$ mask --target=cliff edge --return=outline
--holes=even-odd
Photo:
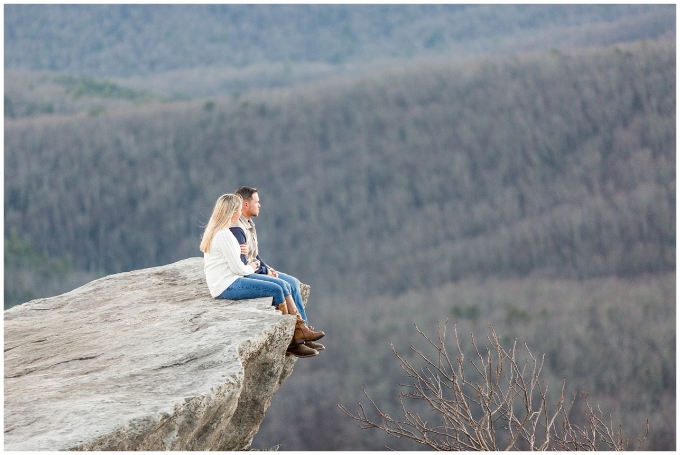
[[[4,312],[4,450],[240,450],[249,448],[275,392],[292,371],[296,358],[284,356],[296,322],[294,316],[283,316],[271,307],[271,299],[233,301],[212,299],[205,282],[202,258],[191,258],[169,265],[108,276],[94,281],[63,295],[27,302]],[[310,287],[303,285],[303,298],[306,302]]]

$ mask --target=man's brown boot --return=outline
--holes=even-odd
[[[314,349],[307,347],[303,342],[302,344],[290,345],[286,352],[286,356],[292,355],[301,358],[310,357],[318,355],[318,351]]]
[[[325,346],[323,344],[312,341],[306,341],[305,340],[304,345],[310,348],[314,349],[318,351],[326,349],[325,348]]]
[[[312,341],[314,341],[323,337],[326,334],[322,331],[315,331],[315,330],[312,326],[308,326],[304,320],[300,315],[299,313],[295,313],[296,319],[297,317],[297,322],[300,323],[300,322],[308,329],[312,332],[316,334],[320,334],[322,335],[317,338],[315,338],[315,340],[311,340]],[[321,349],[324,349],[323,345],[319,344],[317,345],[322,346]],[[319,349],[317,348],[313,348],[317,350]],[[307,341],[311,341],[306,339],[305,339]]]
[[[326,348],[323,344],[315,342],[316,341],[305,341],[304,344],[308,347],[314,349],[318,351],[323,350]],[[308,326],[310,330],[314,331],[314,330],[313,326]]]
[[[287,308],[286,303],[284,302],[275,307],[276,310],[281,311],[282,314],[285,315],[289,314]]]
[[[315,341],[322,338],[326,334],[322,331],[313,331],[308,328],[305,323],[301,318],[297,320],[294,332],[293,343],[297,344],[306,341]]]

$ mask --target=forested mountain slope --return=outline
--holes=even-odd
[[[569,53],[552,52],[506,58],[422,65],[350,79],[323,82],[309,87],[272,91],[206,102],[151,106],[97,115],[52,116],[5,121],[5,235],[30,240],[33,250],[58,258],[70,257],[75,270],[108,273],[166,263],[198,254],[199,237],[217,196],[245,184],[259,187],[263,208],[258,223],[264,260],[309,282],[318,293],[383,294],[441,284],[470,275],[508,277],[534,275],[577,278],[675,271],[675,45],[672,40]]]
[[[449,355],[458,357],[453,332],[457,328],[461,348],[469,360],[477,358],[470,344],[472,333],[481,350],[488,345],[489,324],[493,325],[504,346],[509,347],[516,340],[525,356],[524,342],[534,355],[545,362],[540,377],[554,404],[566,377],[565,396],[579,397],[569,416],[583,426],[581,394],[588,393],[590,403],[599,403],[607,424],[610,416],[631,439],[629,449],[635,449],[649,421],[649,436],[642,447],[646,450],[675,450],[676,344],[676,280],[674,272],[625,278],[610,277],[581,280],[550,279],[537,277],[518,279],[468,279],[399,295],[354,300],[337,296],[331,305],[316,306],[325,296],[311,292],[308,314],[328,335],[322,340],[328,349],[310,361],[296,363],[295,373],[278,392],[254,442],[254,447],[265,449],[281,443],[281,450],[387,450],[425,450],[407,438],[393,438],[375,429],[363,430],[337,407],[338,402],[356,414],[360,401],[370,417],[378,418],[361,390],[363,386],[385,413],[394,418],[403,415],[397,393],[414,392],[401,384],[413,384],[392,352],[391,345],[413,365],[426,366],[410,348],[416,346],[436,363],[437,357],[415,330],[414,323],[429,336],[437,338],[437,320],[442,326],[448,317],[447,348]],[[431,424],[438,422],[437,413],[417,406],[412,399],[404,398],[406,406]],[[287,419],[293,409],[297,418],[292,426]],[[469,377],[476,377],[466,360],[465,370]],[[498,429],[497,435],[505,444],[507,434]]]
[[[675,5],[620,5],[6,5],[5,10],[5,118],[83,112],[96,115],[108,110],[213,96],[237,96],[256,89],[297,86],[335,77],[355,77],[372,72],[443,59],[512,55],[532,50],[562,51],[642,40],[675,39]]]

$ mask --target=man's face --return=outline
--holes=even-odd
[[[243,201],[243,208],[242,212],[244,217],[248,218],[253,217],[257,217],[259,214],[260,205],[259,200],[259,196],[257,192],[252,195],[252,198],[248,201]]]

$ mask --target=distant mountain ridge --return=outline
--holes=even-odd
[[[228,66],[241,67],[258,63],[288,62],[297,63],[319,62],[337,64],[366,61],[378,58],[407,58],[430,55],[466,56],[482,54],[511,53],[534,49],[569,48],[675,36],[675,5],[31,5],[4,5],[5,39],[5,69],[16,68],[59,71],[101,77],[144,75],[196,67]]]

